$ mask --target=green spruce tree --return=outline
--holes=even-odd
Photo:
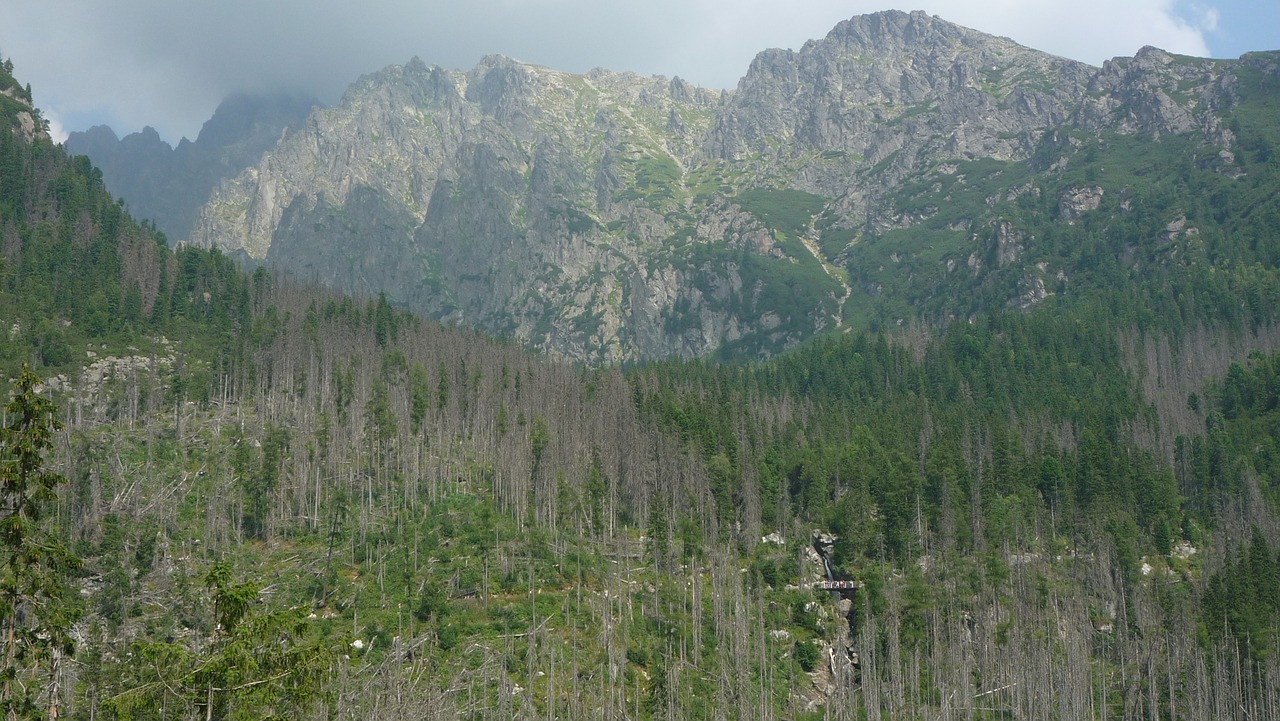
[[[0,554],[0,630],[3,634],[3,670],[0,674],[0,707],[6,719],[56,717],[59,709],[58,662],[74,652],[70,631],[75,618],[62,599],[67,576],[80,563],[45,525],[45,514],[56,502],[56,490],[66,479],[48,468],[45,458],[60,427],[53,402],[36,392],[41,380],[24,364],[16,389],[4,409],[4,423],[0,431]]]

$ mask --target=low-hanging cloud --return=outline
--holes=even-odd
[[[0,52],[14,59],[19,77],[33,84],[38,102],[65,128],[80,129],[92,122],[107,122],[123,133],[152,124],[165,138],[194,137],[221,98],[234,91],[286,90],[308,92],[332,102],[361,74],[415,57],[450,68],[467,68],[490,52],[577,73],[595,67],[683,77],[710,87],[733,87],[756,53],[767,47],[800,47],[807,39],[821,37],[840,19],[885,8],[866,0],[812,0],[800,3],[771,0],[651,0],[645,3],[613,3],[596,0],[475,0],[466,4],[433,0],[379,0],[361,3],[326,0],[222,0],[210,3],[176,3],[171,0],[118,0],[108,3],[73,0],[0,0]],[[1208,55],[1204,32],[1215,8],[1197,4],[1185,19],[1169,0],[929,0],[916,6],[955,22],[1013,39],[1025,45],[1095,64],[1150,44],[1183,54]]]

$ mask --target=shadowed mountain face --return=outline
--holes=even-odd
[[[672,79],[599,71],[578,76],[491,56],[467,72],[448,71],[417,61],[387,68],[354,82],[337,107],[317,109],[244,170],[212,190],[189,233],[192,243],[235,251],[350,291],[385,292],[390,301],[587,362],[723,353],[764,356],[826,331],[971,317],[984,309],[1079,301],[1099,288],[1134,287],[1155,272],[1184,272],[1197,249],[1181,247],[1227,231],[1222,218],[1196,216],[1192,199],[1232,182],[1245,190],[1261,176],[1249,170],[1260,156],[1240,150],[1270,132],[1260,108],[1275,79],[1273,56],[1258,53],[1234,62],[1176,57],[1150,47],[1097,68],[1039,52],[926,15],[893,11],[852,18],[797,51],[762,51],[733,92],[713,92]],[[238,136],[216,116],[190,150]],[[161,156],[163,148],[145,135],[131,141],[140,156]],[[1183,183],[1155,182],[1175,174]]]
[[[96,126],[86,131],[70,133],[64,145],[70,154],[87,155],[102,171],[109,190],[126,201],[134,215],[151,220],[172,240],[185,240],[200,209],[220,183],[258,162],[263,152],[274,146],[289,128],[297,127],[318,103],[312,99],[286,95],[268,96],[237,94],[224,99],[193,143],[185,138],[175,148],[162,140],[152,127],[120,138],[108,126]]]

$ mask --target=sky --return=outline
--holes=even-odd
[[[234,92],[286,91],[311,94],[330,104],[360,75],[415,58],[450,69],[470,69],[483,55],[495,53],[569,72],[582,72],[597,67],[682,78],[712,88],[734,88],[756,53],[767,48],[800,48],[806,40],[824,36],[836,23],[851,16],[893,8],[875,0],[471,0],[116,0],[0,0],[0,56],[12,59],[18,79],[30,84],[56,138],[104,122],[123,135],[150,125],[172,144],[184,136],[194,139],[221,99]],[[902,10],[918,10],[1031,47],[1096,65],[1115,56],[1131,56],[1145,44],[1188,55],[1231,58],[1251,50],[1280,49],[1280,0],[915,0]]]

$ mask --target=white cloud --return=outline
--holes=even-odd
[[[67,138],[68,132],[58,118],[55,112],[50,109],[45,109],[42,114],[48,122],[50,138],[56,143],[63,143]]]
[[[1195,7],[1196,25],[1184,18],[1170,0],[914,0],[915,7],[945,19],[992,34],[1009,37],[1024,45],[1097,65],[1115,56],[1131,56],[1144,45],[1153,45],[1173,52],[1205,56],[1208,52],[1201,25],[1211,7]],[[836,21],[852,15],[884,9],[879,3],[865,1],[812,0],[781,12],[767,10],[778,5],[767,0],[746,0],[753,12],[743,12],[730,21],[736,26],[721,35],[749,35],[763,46],[779,46],[779,35],[787,38],[783,46],[799,47],[807,37],[821,37]],[[725,4],[718,0],[703,0],[702,6],[719,7]]]
[[[1068,2],[1056,0],[997,0],[993,2],[930,2],[934,13],[952,12],[955,22],[972,26],[978,21],[983,21],[987,32],[1008,36],[1025,45],[1097,65],[1112,57],[1133,55],[1141,46],[1153,45],[1175,53],[1204,56],[1209,52],[1202,31],[1177,12],[1172,1],[1166,0],[1075,0]]]
[[[357,76],[417,55],[427,62],[454,68],[470,67],[483,54],[498,53],[570,71],[601,67],[683,77],[711,87],[733,87],[757,51],[770,47],[800,47],[807,39],[823,37],[840,19],[886,8],[870,0],[650,0],[645,3],[618,3],[595,0],[474,0],[466,4],[437,0],[269,0],[224,0],[213,3],[174,3],[170,0],[117,0],[108,4],[75,0],[0,0],[0,51],[14,58],[18,75],[60,112],[66,126],[79,129],[93,122],[108,122],[122,134],[153,124],[168,139],[195,135],[220,99],[232,91],[298,87],[332,100]],[[1203,32],[1216,24],[1216,9],[1204,5],[1188,6],[1189,22],[1171,0],[916,0],[917,7],[963,25],[1012,38],[1024,45],[1095,64],[1151,44],[1179,53],[1208,55]]]
[[[1219,9],[1210,7],[1208,8],[1198,7],[1197,10],[1200,14],[1201,20],[1200,25],[1203,30],[1210,32],[1217,32],[1221,18]]]

